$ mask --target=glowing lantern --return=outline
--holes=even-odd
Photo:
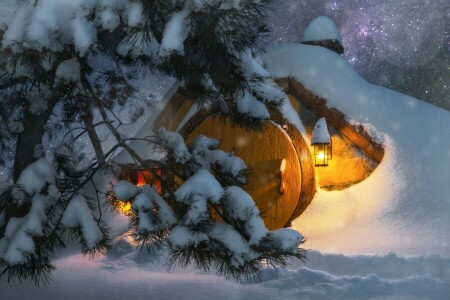
[[[332,147],[330,134],[329,134],[325,118],[320,118],[317,122],[314,127],[312,134],[311,140],[311,144],[314,148],[314,160],[315,166],[328,166],[328,160],[332,159]]]
[[[143,167],[130,164],[122,165],[121,179],[126,180],[138,186],[142,186],[146,184],[150,185],[155,187],[158,193],[161,194],[164,192],[164,182],[163,178],[165,175],[161,164],[157,162],[153,161],[151,162],[147,162],[147,166]]]
[[[121,212],[125,214],[129,214],[127,213],[131,212],[131,201],[118,201],[117,205],[117,209]]]

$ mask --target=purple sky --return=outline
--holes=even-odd
[[[269,38],[269,43],[288,42],[293,42],[301,40],[303,31],[309,22],[316,17],[322,15],[328,16],[334,20],[341,32],[345,49],[344,56],[364,78],[373,83],[388,87],[438,105],[450,109],[450,2],[446,0],[390,0],[386,1],[372,0],[332,0],[303,1],[288,0],[284,1],[275,1],[275,9],[271,14],[270,20],[273,32]]]

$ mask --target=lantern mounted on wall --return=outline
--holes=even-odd
[[[121,169],[120,180],[126,180],[138,186],[142,186],[146,184],[155,187],[158,193],[162,195],[165,190],[165,184],[164,179],[166,176],[163,166],[160,162],[156,161],[146,161],[146,166],[141,166],[134,164],[127,164],[121,165]]]
[[[320,118],[315,125],[312,133],[311,140],[311,144],[314,148],[314,162],[315,166],[328,166],[328,160],[332,159],[332,146],[330,134],[329,134],[325,118]]]

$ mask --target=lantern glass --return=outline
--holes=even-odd
[[[137,172],[137,178],[136,185],[138,186],[142,186],[146,184],[153,186],[157,189],[157,192],[161,194],[162,192],[162,182],[153,176],[153,175],[149,170],[145,169],[138,169]],[[152,169],[157,175],[161,177],[162,175],[162,170],[160,169]]]
[[[147,184],[156,188],[157,192],[161,195],[164,191],[164,185],[161,179],[165,175],[162,168],[159,164],[154,164],[150,167],[151,170],[133,165],[126,165],[122,167],[121,179],[126,180],[138,186],[142,186]],[[153,175],[156,174],[159,178]]]
[[[328,166],[328,162],[332,157],[331,144],[315,144],[314,147],[314,158],[315,166]]]

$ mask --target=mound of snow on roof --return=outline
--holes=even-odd
[[[309,208],[292,224],[308,238],[305,247],[323,251],[356,254],[361,253],[369,253],[380,254],[392,251],[403,254],[437,254],[450,256],[450,167],[450,112],[397,92],[371,84],[362,79],[343,58],[331,51],[324,48],[298,44],[282,44],[269,49],[264,59],[272,76],[276,78],[293,77],[318,96],[327,99],[328,106],[342,111],[350,122],[363,125],[386,146],[385,156],[381,163],[368,179],[343,191],[327,192],[319,189]]]
[[[331,142],[330,134],[329,134],[327,125],[325,117],[321,117],[316,123],[313,130],[311,137],[311,143],[312,145],[317,144],[330,144]]]
[[[339,31],[337,27],[333,21],[329,17],[323,16],[319,16],[309,23],[305,30],[303,34],[302,42],[320,41],[327,40],[338,40],[342,45],[342,39]]]

